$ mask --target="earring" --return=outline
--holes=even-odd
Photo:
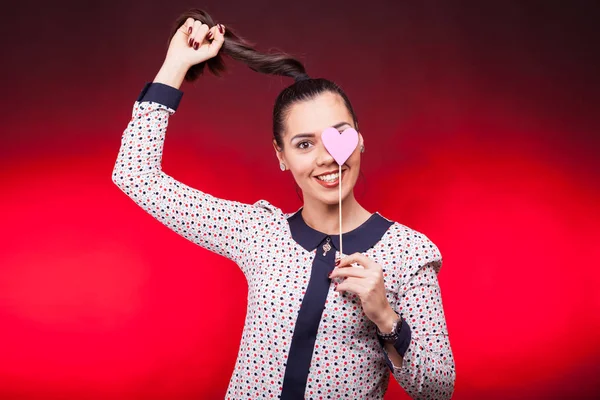
[[[286,169],[286,167],[284,163],[282,162],[280,162],[280,167],[281,171],[285,171]]]
[[[363,153],[364,153],[365,149],[364,145],[361,145],[361,147],[360,152]]]

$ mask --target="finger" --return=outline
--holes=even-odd
[[[194,38],[199,29],[201,25],[201,22],[199,21],[194,20],[193,24],[192,25],[192,31],[189,35],[188,42],[188,46],[192,47],[194,44]]]
[[[193,28],[194,20],[192,17],[188,18],[187,19],[185,22],[179,29],[181,32],[188,36],[191,34]]]
[[[223,45],[225,37],[225,33],[226,29],[224,25],[220,24],[215,25],[212,37],[213,39],[209,47],[209,55],[215,56]]]
[[[205,36],[209,29],[208,25],[204,24],[200,20],[195,20],[192,31],[189,38],[188,45],[192,46],[196,51],[200,45],[204,40]]]
[[[369,273],[362,268],[350,267],[352,268],[334,268],[334,269],[329,276],[330,278],[341,277],[352,277],[363,278],[368,277]]]
[[[342,267],[347,267],[354,263],[358,263],[362,267],[367,269],[373,266],[374,261],[370,259],[361,253],[357,252],[349,255],[341,259],[339,264],[335,266],[339,268]]]
[[[210,28],[209,29],[205,37],[205,42],[210,44],[210,41],[214,39],[215,33],[217,30],[218,32],[218,26],[216,25]]]
[[[351,278],[349,278],[340,284],[336,287],[335,291],[340,292],[344,292],[348,291],[349,292],[354,293],[360,296],[366,288],[355,281],[350,281]]]

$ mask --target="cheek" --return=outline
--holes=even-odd
[[[312,159],[308,156],[298,156],[290,160],[290,167],[295,177],[300,178],[309,176],[312,172],[313,168]]]
[[[358,175],[360,168],[361,162],[361,158],[360,153],[356,152],[354,152],[349,159],[348,158],[347,164],[350,168],[351,169],[353,174],[357,174]]]
[[[350,177],[349,175],[351,185],[354,186],[356,183],[360,174],[360,170],[361,162],[360,155],[357,155],[353,154],[349,159],[347,163],[349,167]]]

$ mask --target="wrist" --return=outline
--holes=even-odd
[[[391,333],[393,326],[394,322],[399,321],[400,317],[391,307],[386,311],[383,318],[380,321],[376,322],[377,328],[383,333]]]
[[[173,87],[179,89],[181,85],[190,66],[186,63],[182,61],[173,59],[165,59],[161,67],[154,80],[154,82],[162,83]]]

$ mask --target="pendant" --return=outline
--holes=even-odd
[[[326,256],[327,252],[331,250],[331,246],[329,242],[330,242],[330,238],[328,237],[326,242],[323,246],[323,251],[324,249],[323,256]]]

